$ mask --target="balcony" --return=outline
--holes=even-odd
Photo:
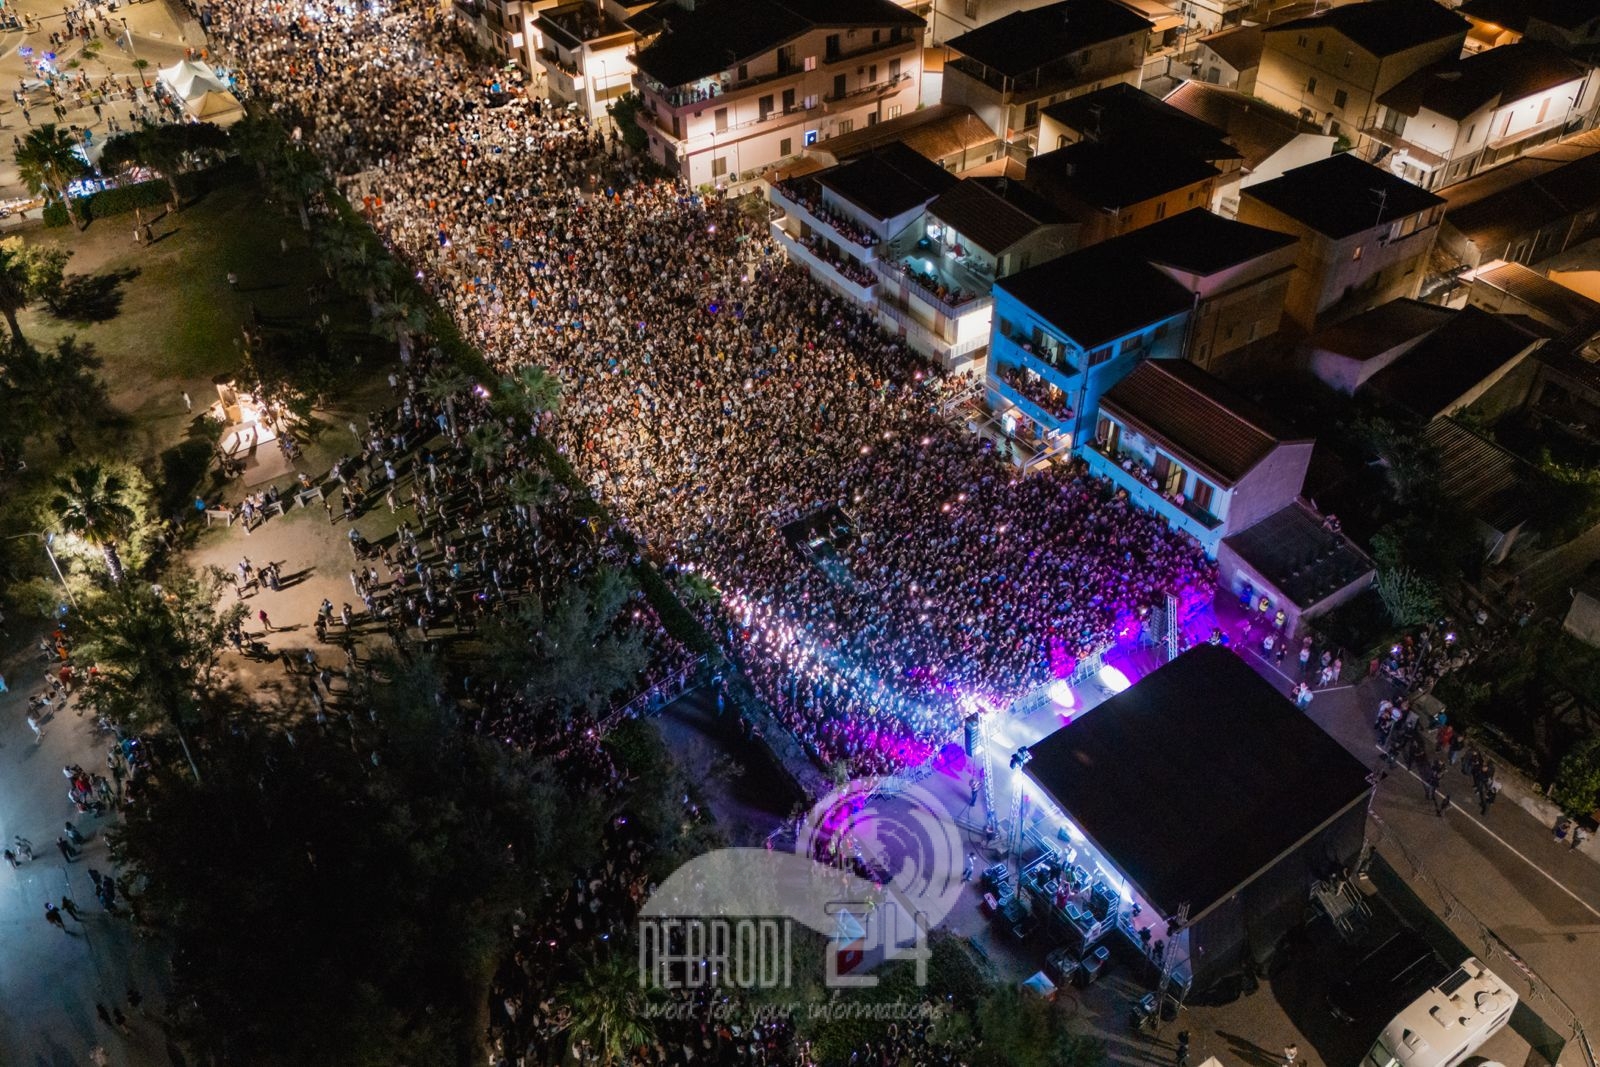
[[[820,186],[809,177],[776,182],[772,187],[771,198],[773,203],[814,228],[824,230],[837,235],[841,244],[849,247],[850,254],[864,262],[874,259],[873,248],[877,240],[875,235],[829,207],[822,197]]]
[[[869,44],[855,50],[824,54],[823,63],[829,66],[842,63],[859,62],[873,56],[892,51],[911,51],[919,45],[915,36],[903,36],[897,40],[893,39],[883,40],[876,44]]]
[[[1167,494],[1160,489],[1155,477],[1153,468],[1136,455],[1108,450],[1100,440],[1093,440],[1085,442],[1085,457],[1094,471],[1107,476],[1127,491],[1131,500],[1137,505],[1152,508],[1165,515],[1173,526],[1190,533],[1212,550],[1217,539],[1209,537],[1222,527],[1223,521],[1179,494]]]
[[[800,78],[806,71],[796,67],[767,72],[736,82],[725,82],[718,78],[707,78],[694,85],[672,87],[666,86],[641,73],[636,81],[642,94],[653,97],[675,112],[698,109],[713,105],[725,99],[746,96],[752,90],[782,81]],[[630,62],[636,58],[630,53]]]
[[[876,281],[872,272],[859,264],[833,253],[824,242],[812,239],[809,243],[789,233],[775,220],[771,225],[772,234],[794,262],[801,264],[816,278],[863,306],[870,307],[874,301]]]
[[[910,72],[903,72],[899,75],[858,87],[841,94],[829,94],[824,97],[824,104],[830,113],[841,109],[835,105],[855,106],[862,98],[873,95],[885,95],[900,88],[911,80]]]
[[[1072,433],[1072,421],[1043,407],[992,372],[986,377],[986,387],[998,397],[1016,408],[1031,421],[1044,430]]]
[[[989,340],[987,331],[962,342],[951,341],[927,327],[907,309],[894,300],[880,294],[877,306],[886,328],[894,332],[897,326],[913,349],[938,363],[946,370],[957,370],[971,361],[966,358],[986,347]]]
[[[881,255],[872,263],[882,279],[898,287],[904,283],[904,291],[911,297],[923,302],[951,319],[991,305],[993,297],[986,291],[964,288],[956,284],[953,277],[920,269],[909,259],[885,258]]]
[[[1076,391],[1081,385],[1079,368],[1063,355],[1054,357],[1044,351],[1036,352],[1032,343],[1001,334],[996,337],[997,353],[1009,357],[1006,361],[1023,367],[1034,372],[1064,391]]]

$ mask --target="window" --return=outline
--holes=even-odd
[[[876,45],[880,43],[881,39],[881,31],[878,29],[873,29],[871,38],[872,44]]]
[[[877,64],[872,64],[868,66],[867,81],[870,84],[875,84],[878,80],[878,68]]]
[[[890,80],[897,81],[901,75],[901,60],[898,58],[893,58],[889,61],[888,70]]]
[[[811,94],[804,98],[803,106],[805,110],[811,110],[817,107],[818,101],[816,94]]]
[[[781,99],[783,111],[787,113],[794,110],[796,101],[796,91],[792,88],[783,90]]]
[[[816,69],[817,61],[815,56],[808,56],[804,58],[803,69],[806,71],[812,71]]]
[[[1315,50],[1316,54],[1321,55],[1324,49],[1324,42],[1318,39]]]
[[[849,119],[842,119],[838,121],[836,133],[840,135],[849,134],[853,129],[853,120]]]
[[[1197,477],[1194,482],[1190,498],[1191,503],[1200,511],[1210,514],[1214,493],[1214,487],[1209,483]]]
[[[1093,350],[1088,354],[1087,363],[1089,367],[1097,366],[1108,361],[1112,358],[1112,348],[1108,346]]]
[[[780,48],[777,55],[777,69],[779,73],[786,73],[796,69],[796,54],[794,45],[790,44]]]
[[[832,98],[837,99],[844,97],[847,91],[847,76],[843,74],[837,74],[833,80]]]
[[[1121,341],[1118,347],[1118,355],[1125,355],[1137,350],[1144,344],[1144,339],[1143,335],[1133,335],[1125,338]]]
[[[727,132],[729,127],[728,114],[728,108],[717,108],[714,113],[714,126],[715,132],[720,133]]]
[[[1032,127],[1038,123],[1039,119],[1039,106],[1038,102],[1032,102],[1025,106],[1022,128],[1027,129]]]
[[[1382,129],[1397,136],[1403,135],[1405,127],[1407,116],[1391,108],[1386,108],[1381,125]]]
[[[978,15],[978,0],[964,0],[964,16],[968,19],[976,19]]]
[[[879,122],[879,114],[876,112],[872,112],[867,115],[867,124],[869,127],[874,126]]]
[[[714,178],[719,178],[725,176],[728,170],[726,157],[717,157],[712,160],[712,174]]]
[[[1346,50],[1344,57],[1344,65],[1347,69],[1352,65],[1353,57],[1353,52],[1350,50]]]
[[[780,157],[786,157],[792,154],[792,138],[787,138],[780,139],[779,152]]]
[[[1303,48],[1307,47],[1309,42],[1308,35],[1302,34],[1297,36],[1297,46]]]
[[[1164,199],[1157,205],[1155,217],[1159,220],[1166,218],[1167,205]],[[1191,202],[1194,196],[1191,192],[1190,196]]]
[[[838,58],[841,50],[841,39],[839,34],[832,34],[827,36],[825,43],[825,57],[830,61]]]
[[[1471,142],[1473,138],[1476,129],[1475,124],[1469,126],[1466,136],[1466,141]]]
[[[1317,84],[1317,80],[1314,76],[1307,79],[1305,92],[1309,94],[1313,94],[1316,92]]]
[[[773,110],[775,97],[772,94],[761,96],[758,102],[758,110],[759,120],[763,121],[769,117]]]
[[[1335,107],[1341,109],[1345,108],[1348,99],[1346,91],[1342,89],[1337,89],[1334,94],[1334,103]]]
[[[898,104],[887,105],[886,112],[886,119],[894,119],[900,117],[902,110],[902,105]]]

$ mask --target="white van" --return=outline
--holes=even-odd
[[[1475,958],[1469,958],[1451,974],[1404,1009],[1385,1027],[1363,1062],[1362,1067],[1456,1067],[1508,1023],[1518,999],[1516,992]]]

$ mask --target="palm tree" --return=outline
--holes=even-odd
[[[243,159],[255,166],[260,180],[267,181],[269,167],[283,156],[287,142],[287,137],[281,124],[273,119],[251,114],[228,129],[228,142]]]
[[[292,148],[279,159],[271,177],[274,184],[281,193],[296,203],[303,231],[310,232],[311,226],[308,206],[312,198],[325,188],[327,181],[318,160],[305,148]]]
[[[375,309],[372,328],[373,333],[386,340],[396,343],[403,355],[410,355],[412,338],[427,331],[429,320],[426,309],[420,305],[400,298],[382,304]]]
[[[491,472],[496,468],[508,449],[510,442],[505,429],[498,422],[485,422],[471,428],[464,437],[473,470]]]
[[[50,509],[57,514],[64,530],[101,549],[108,573],[113,583],[121,583],[124,576],[123,566],[117,551],[117,543],[129,534],[136,519],[135,513],[125,500],[128,487],[122,476],[99,463],[90,463],[72,469],[51,481],[55,492],[49,503]]]
[[[507,490],[507,498],[512,505],[526,508],[535,518],[547,506],[559,498],[561,488],[555,480],[542,471],[524,470],[514,475],[510,480]]]
[[[140,129],[121,134],[108,141],[102,153],[100,163],[102,170],[118,170],[131,163],[139,163],[162,175],[168,184],[173,210],[181,209],[182,196],[176,179],[184,170],[192,153],[221,150],[227,143],[227,136],[217,125],[206,123],[170,123],[158,125],[146,124]]]
[[[16,152],[15,157],[22,180],[32,193],[60,200],[69,207],[67,193],[68,185],[87,171],[87,164],[79,153],[77,143],[69,132],[53,124],[47,124],[30,131]],[[74,218],[75,225],[80,229],[85,225]]]
[[[456,429],[454,398],[469,389],[474,383],[472,378],[458,368],[447,367],[430,374],[424,381],[420,390],[426,398],[445,403],[450,432],[453,437]]]
[[[560,410],[563,397],[563,383],[559,377],[536,365],[524,365],[511,374],[502,378],[499,385],[503,405],[536,422],[541,414]]]
[[[571,1012],[567,1028],[568,1048],[576,1061],[591,1057],[605,1064],[625,1062],[634,1050],[653,1042],[655,1033],[647,1018],[649,992],[641,986],[636,966],[619,954],[614,953],[593,961],[583,968],[577,978],[561,989],[559,999]]]

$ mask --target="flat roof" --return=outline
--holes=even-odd
[[[1186,288],[1136,255],[1101,244],[1063,256],[996,281],[995,288],[1011,295],[1085,349],[1092,349],[1189,311],[1194,300]]]
[[[1464,39],[1471,24],[1434,0],[1368,0],[1328,9],[1317,14],[1269,26],[1267,33],[1294,32],[1320,28],[1332,28],[1374,56],[1387,56],[1424,44],[1458,35]]]
[[[1237,393],[1209,373],[1184,360],[1144,360],[1101,397],[1101,407],[1177,453],[1177,457],[1228,488],[1235,485],[1281,444],[1299,441],[1309,444],[1312,439],[1299,437],[1258,405]]]
[[[1321,518],[1297,501],[1223,541],[1245,562],[1302,610],[1309,609],[1373,572],[1375,566],[1345,535],[1324,529]]]
[[[1228,898],[1352,806],[1362,802],[1370,790],[1365,767],[1231,650],[1204,644],[1186,652],[1031,747],[1033,758],[1023,769],[1165,916],[1188,904],[1191,923]]]
[[[813,28],[825,26],[922,26],[923,19],[890,0],[700,0],[693,9],[661,4],[629,19],[629,24],[640,32],[663,26],[658,37],[634,56],[635,65],[648,76],[668,86],[678,87],[732,68],[743,61],[765,53]]]
[[[1032,157],[1027,164],[1028,181],[1037,188],[1060,188],[1090,206],[1105,209],[1121,209],[1219,176],[1221,172],[1204,159],[1182,150],[1140,141],[1108,143],[1085,140]]]
[[[960,181],[955,175],[903,144],[894,142],[851,157],[848,161],[815,175],[814,180],[857,206],[874,218],[886,220],[924,205]]]
[[[1193,208],[1113,239],[1118,244],[1133,250],[1152,263],[1204,277],[1247,262],[1297,243],[1296,236],[1226,218],[1202,208]]]
[[[1590,141],[1590,132],[1564,143],[1568,152],[1576,146],[1585,153],[1577,158],[1556,159],[1539,148],[1512,162],[1444,190],[1446,203],[1446,223],[1478,246],[1485,254],[1497,256],[1507,252],[1507,246],[1523,239],[1539,229],[1600,202],[1600,152]]]
[[[1013,77],[1030,72],[1090,46],[1150,31],[1152,23],[1113,0],[1063,0],[1048,6],[1016,12],[949,40],[948,47],[954,52],[967,57],[996,72]]]
[[[813,147],[813,151],[825,153],[840,161],[860,153],[894,142],[900,142],[929,159],[940,160],[972,148],[993,145],[1000,139],[971,109],[963,105],[942,103],[908,112],[894,118],[829,138]]]
[[[1358,159],[1351,151],[1286,171],[1281,177],[1245,188],[1241,195],[1267,205],[1336,241],[1377,227],[1383,223],[1393,221],[1445,204],[1445,200],[1384,170]]]
[[[1208,161],[1240,158],[1240,153],[1226,141],[1225,131],[1127,83],[1117,82],[1110,86],[1049,105],[1043,109],[1043,114],[1066,127],[1079,132],[1082,139],[1134,145],[1148,150],[1158,145],[1165,151],[1181,151]]]
[[[1494,374],[1540,338],[1500,316],[1469,304],[1457,312],[1455,316],[1389,365],[1372,376],[1358,391],[1375,393],[1425,421],[1433,419],[1486,378]]]

